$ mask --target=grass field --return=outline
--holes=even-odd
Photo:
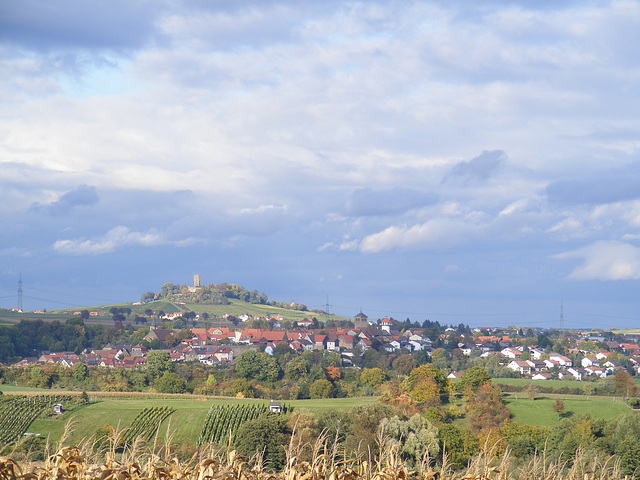
[[[523,387],[523,388],[530,384],[533,384],[540,387],[550,387],[554,389],[558,389],[563,387],[574,388],[578,388],[584,391],[585,389],[590,388],[597,387],[598,382],[593,382],[569,380],[546,380],[542,381],[523,378],[494,378],[491,382],[495,385],[510,385]],[[633,380],[640,389],[640,377],[638,377]]]
[[[14,392],[25,392],[23,393],[40,392],[46,394],[58,393],[58,391],[53,391],[49,389],[45,389],[28,387],[17,386],[6,384],[0,384],[0,391],[9,393]],[[66,393],[65,391],[60,393]]]
[[[509,397],[505,399],[505,403],[513,415],[513,420],[519,424],[527,424],[552,427],[558,423],[558,417],[552,406],[559,397],[565,405],[565,416],[576,416],[588,414],[593,418],[612,419],[630,411],[623,400],[617,397],[592,397],[557,395],[544,395],[534,399]]]
[[[44,436],[49,435],[53,443],[60,439],[64,431],[66,423],[70,420],[74,423],[73,432],[66,444],[77,444],[81,439],[93,435],[97,429],[106,425],[128,427],[139,412],[145,407],[166,406],[174,407],[175,411],[169,418],[171,431],[175,434],[174,441],[181,444],[189,441],[195,444],[200,434],[207,413],[212,404],[230,404],[244,402],[253,402],[268,403],[264,400],[251,400],[228,398],[200,398],[196,397],[178,398],[141,397],[125,399],[103,399],[52,418],[38,419],[31,424],[28,433],[38,433]],[[283,402],[293,406],[296,412],[316,413],[329,410],[349,409],[355,406],[374,403],[375,397],[316,400],[295,400]],[[160,430],[160,435],[164,437],[169,422],[165,420]]]
[[[269,316],[280,315],[284,318],[290,320],[301,320],[313,316],[318,316],[317,313],[285,309],[264,305],[246,303],[236,299],[230,299],[230,305],[213,305],[191,304],[187,303],[186,306],[191,309],[198,312],[205,312],[212,316],[221,316],[226,313],[230,315],[236,315],[247,314],[251,316]],[[330,318],[338,318],[332,315],[329,315]],[[326,317],[322,314],[322,318]]]
[[[583,390],[589,386],[593,387],[597,384],[594,382],[583,382],[572,380],[533,380],[525,378],[494,378],[491,382],[495,385],[509,385],[525,387],[530,384],[532,384],[541,387],[550,387],[556,389],[564,387],[573,388],[579,388]]]

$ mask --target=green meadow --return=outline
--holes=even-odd
[[[612,419],[630,411],[625,402],[618,397],[591,397],[571,395],[542,395],[533,400],[526,398],[507,397],[504,402],[512,413],[512,419],[517,423],[552,427],[558,423],[558,414],[552,409],[555,402],[558,398],[564,403],[565,409],[562,417],[589,415],[593,418]]]
[[[533,380],[525,378],[494,378],[491,382],[495,385],[500,385],[521,387],[525,387],[530,384],[532,384],[541,388],[548,388],[559,389],[564,387],[569,388],[577,388],[584,391],[587,388],[592,388],[596,386],[598,382],[592,382],[569,380]]]

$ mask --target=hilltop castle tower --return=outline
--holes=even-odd
[[[194,274],[193,277],[193,286],[194,288],[198,288],[202,286],[200,274]]]

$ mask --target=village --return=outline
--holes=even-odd
[[[444,327],[440,329],[409,327],[393,319],[385,318],[370,322],[364,313],[360,312],[353,318],[353,327],[325,327],[314,329],[312,320],[297,321],[295,328],[287,329],[280,327],[281,317],[270,318],[270,328],[235,328],[223,326],[204,328],[178,329],[147,327],[148,332],[140,344],[107,344],[100,348],[88,348],[80,352],[43,352],[38,356],[23,358],[10,366],[21,367],[42,364],[55,364],[71,368],[78,362],[90,367],[135,369],[145,367],[147,354],[154,349],[167,352],[172,362],[197,362],[210,366],[233,365],[236,358],[245,351],[252,350],[273,355],[276,349],[285,345],[293,353],[301,354],[306,351],[328,351],[339,355],[341,366],[347,368],[357,368],[368,350],[373,350],[392,359],[408,354],[421,359],[420,363],[435,362],[444,355],[451,360],[459,357],[484,359],[501,367],[502,376],[520,377],[543,381],[552,379],[597,380],[624,370],[635,376],[640,368],[640,347],[637,343],[637,334],[616,335],[610,332],[594,331],[551,331],[513,328],[503,329],[489,327],[471,329]],[[440,365],[450,379],[460,378],[463,370],[455,370],[461,362],[450,361]]]

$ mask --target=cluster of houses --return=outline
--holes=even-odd
[[[512,359],[507,365],[507,367],[535,380],[545,380],[553,378],[552,372],[556,373],[559,379],[569,375],[576,380],[582,380],[587,377],[594,378],[603,378],[625,368],[617,362],[611,359],[612,351],[604,351],[595,352],[581,349],[576,349],[580,354],[580,364],[576,365],[566,356],[554,353],[546,354],[535,348],[529,348],[529,358],[522,360],[523,350],[511,348],[502,351],[506,358]],[[637,374],[640,367],[640,348],[635,344],[620,344],[612,342],[611,348],[626,353]]]
[[[210,364],[229,362],[245,350],[263,350],[271,355],[279,345],[285,345],[298,353],[315,350],[325,350],[340,353],[345,365],[350,365],[355,355],[362,356],[366,350],[379,346],[390,354],[404,348],[409,352],[422,350],[431,351],[432,341],[420,332],[412,330],[407,330],[401,333],[392,329],[393,322],[384,318],[379,324],[365,328],[326,328],[319,330],[298,329],[294,330],[274,329],[276,330],[256,329],[232,330],[226,327],[216,327],[208,329],[192,328],[193,338],[184,340],[171,350],[171,358],[175,361],[198,360],[203,363]],[[165,339],[172,332],[152,329],[150,333],[152,338]]]
[[[102,349],[86,349],[79,355],[73,352],[45,352],[38,357],[26,357],[11,366],[18,367],[34,365],[55,364],[68,368],[72,368],[77,363],[82,363],[88,366],[133,368],[139,368],[146,365],[146,360],[147,348],[142,345],[130,346],[132,345],[119,345],[115,346],[108,344]]]
[[[375,325],[366,324],[361,328],[327,328],[320,330],[313,330],[302,328],[294,330],[274,329],[255,329],[233,330],[227,327],[199,328],[191,329],[193,336],[183,340],[175,346],[167,348],[176,332],[152,327],[144,339],[149,342],[156,340],[169,352],[171,360],[175,362],[198,361],[207,365],[213,365],[229,363],[245,350],[262,350],[271,355],[279,345],[284,345],[299,353],[311,350],[325,350],[340,353],[345,366],[350,366],[355,355],[360,356],[375,346],[389,353],[404,349],[409,352],[422,350],[431,351],[432,341],[419,330],[394,331],[394,322],[386,318]],[[22,366],[51,363],[70,368],[77,362],[82,362],[88,366],[134,368],[145,366],[147,349],[141,345],[108,345],[101,349],[87,349],[79,355],[72,352],[44,353],[39,357],[24,358],[13,366]]]
[[[477,351],[481,357],[487,357],[493,355],[499,357],[502,364],[523,376],[536,380],[545,380],[568,377],[578,380],[582,380],[588,377],[593,378],[603,378],[625,368],[613,359],[612,352],[618,352],[624,355],[634,367],[636,374],[640,373],[640,346],[635,343],[621,343],[613,341],[605,342],[603,337],[592,338],[588,335],[583,338],[575,338],[569,350],[572,354],[577,354],[580,363],[576,365],[569,357],[556,353],[546,353],[542,350],[533,346],[517,346],[511,337],[504,336],[475,336],[473,342],[460,342],[459,347],[465,355],[471,355],[473,351]],[[589,340],[595,340],[605,345],[609,350],[596,351],[582,348],[583,344]],[[458,372],[452,372],[449,377],[454,378],[462,375]],[[495,346],[504,347],[500,350],[496,350]]]

